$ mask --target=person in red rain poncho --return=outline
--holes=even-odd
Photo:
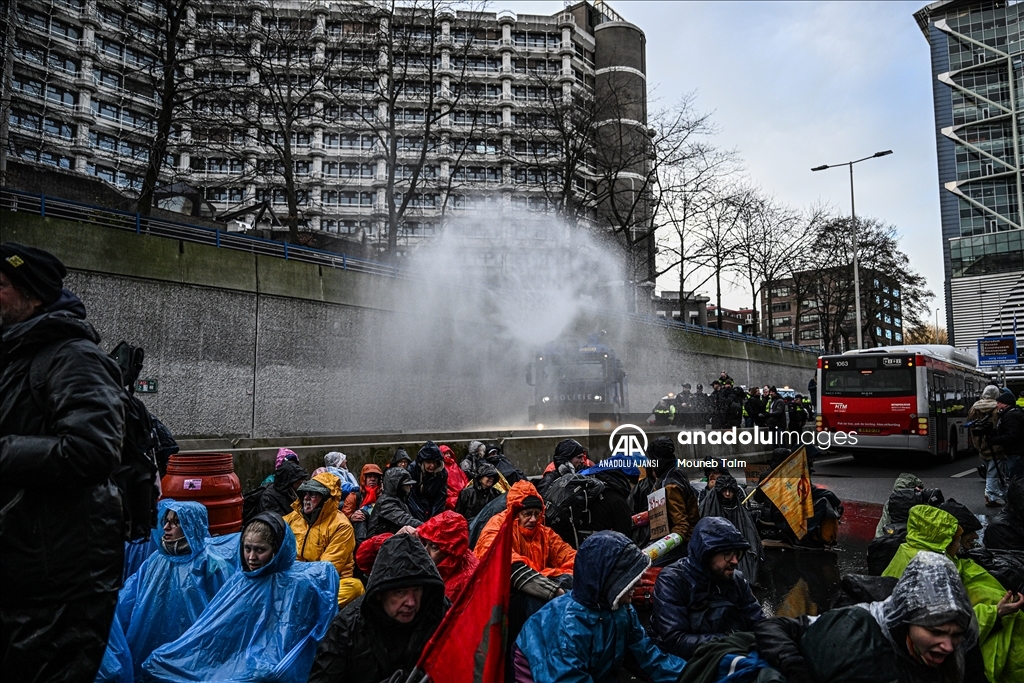
[[[444,466],[448,474],[447,485],[446,510],[454,510],[458,499],[459,493],[470,484],[468,478],[456,461],[452,449],[446,445],[441,445],[439,448],[442,453],[444,462]]]
[[[416,529],[415,533],[419,536],[445,584],[445,595],[452,603],[470,581],[479,561],[469,547],[468,540],[468,524],[464,516],[449,510],[433,517]]]

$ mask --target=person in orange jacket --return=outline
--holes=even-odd
[[[364,593],[362,583],[353,577],[355,542],[354,530],[348,519],[339,509],[341,490],[338,478],[327,471],[314,477],[300,486],[297,492],[300,498],[293,503],[293,511],[284,517],[284,521],[290,526],[296,540],[297,560],[302,561],[322,561],[331,563],[338,572],[340,579],[338,594],[339,607],[343,607]]]
[[[480,535],[474,550],[478,558],[483,559],[505,521],[511,515],[515,517],[512,530],[511,587],[508,626],[509,643],[513,643],[526,620],[552,599],[572,588],[572,573],[577,552],[544,523],[544,502],[532,483],[524,479],[513,484],[506,497],[506,510],[495,515],[488,521]]]

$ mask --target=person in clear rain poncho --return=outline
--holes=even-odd
[[[252,683],[266,681],[298,683],[307,681],[317,646],[337,612],[338,573],[329,562],[296,562],[296,541],[290,528],[277,513],[261,513],[247,523],[241,534],[240,558],[242,570],[231,577],[200,617],[180,638],[157,649],[143,664],[143,681],[153,680],[169,683],[205,681],[230,681]]]

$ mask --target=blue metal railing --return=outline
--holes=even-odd
[[[105,227],[225,248],[365,273],[412,280],[413,275],[408,270],[392,265],[348,255],[243,234],[226,232],[220,229],[175,222],[124,211],[0,187],[0,210],[30,213],[44,217],[70,220]],[[817,355],[818,351],[790,343],[650,316],[623,313],[623,317],[638,323],[668,327],[693,333],[730,339],[765,346],[798,351]]]
[[[396,266],[353,256],[237,233],[230,233],[220,229],[176,222],[94,205],[3,188],[0,191],[0,210],[32,213],[43,217],[72,220],[78,222],[208,245],[354,271],[399,278],[409,278],[408,272]]]

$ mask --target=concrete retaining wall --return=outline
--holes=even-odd
[[[511,340],[498,327],[422,306],[424,283],[393,279],[32,215],[0,212],[4,239],[42,247],[58,255],[71,270],[65,285],[81,297],[108,350],[123,338],[147,349],[143,377],[158,380],[158,393],[141,395],[148,407],[178,435],[256,438],[308,434],[506,429],[524,427],[533,390],[525,384],[525,366],[533,350]],[[570,328],[582,335],[599,328],[608,332],[606,342],[618,351],[629,375],[630,409],[644,411],[683,381],[708,383],[724,369],[741,383],[774,384],[805,388],[816,360],[810,354],[707,336],[601,315],[581,316]],[[459,301],[459,291],[439,292],[435,288],[432,301]]]

